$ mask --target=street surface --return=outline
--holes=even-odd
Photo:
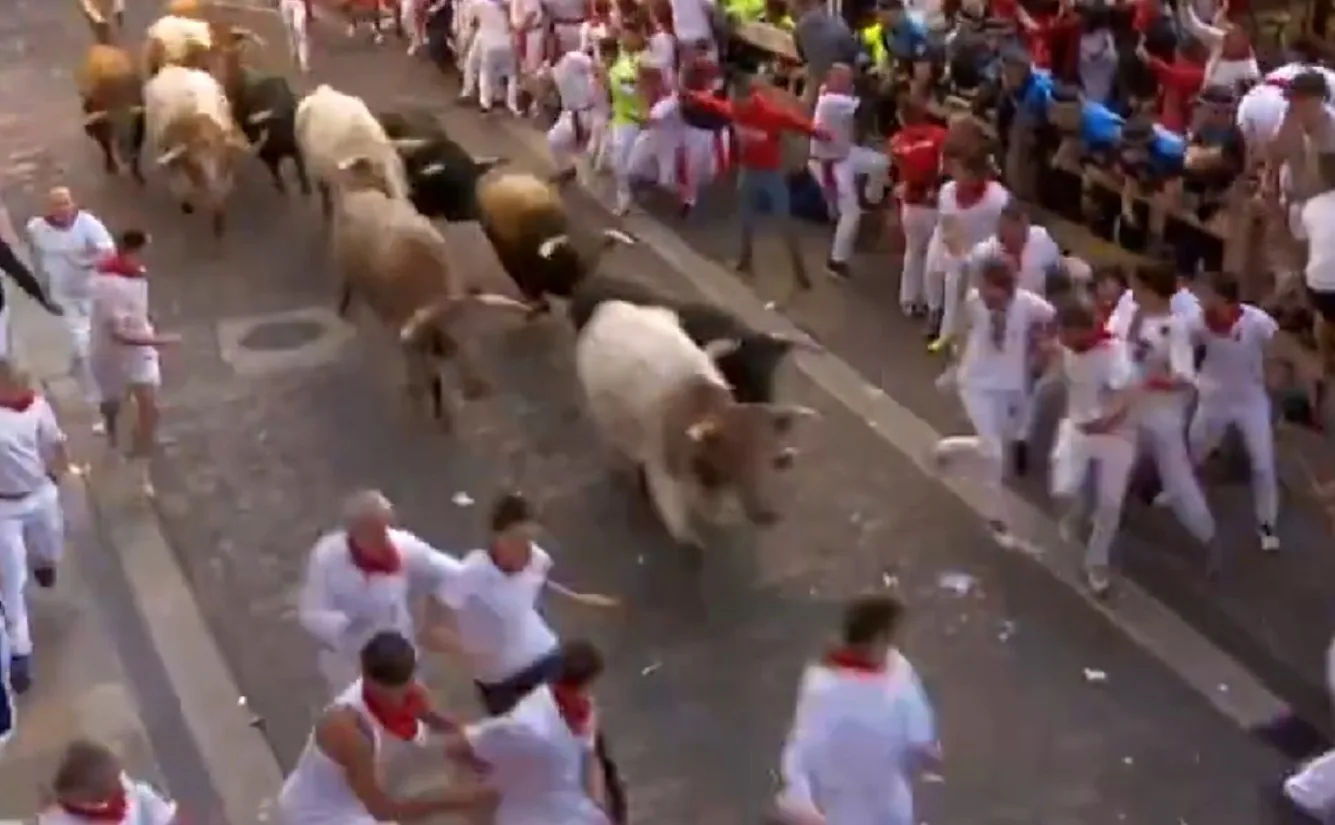
[[[216,244],[198,216],[180,216],[154,175],[143,193],[127,180],[107,180],[80,129],[69,73],[88,38],[74,6],[25,0],[17,5],[0,85],[6,202],[17,218],[29,214],[47,186],[64,181],[115,230],[136,224],[154,233],[151,266],[159,325],[186,340],[165,358],[168,444],[154,467],[159,515],[233,674],[283,767],[291,766],[325,697],[310,645],[294,619],[294,596],[312,540],[333,524],[342,495],[357,486],[379,486],[397,503],[405,525],[444,549],[461,552],[483,540],[482,508],[499,490],[522,488],[540,505],[558,581],[623,597],[628,607],[614,614],[549,604],[561,633],[589,636],[605,648],[611,667],[600,692],[616,756],[627,771],[635,820],[650,824],[755,822],[765,809],[800,667],[829,639],[841,602],[870,588],[897,587],[913,611],[903,645],[937,703],[947,759],[943,780],[921,786],[920,820],[935,823],[1253,823],[1289,821],[1274,801],[1274,787],[1291,761],[1228,718],[1032,560],[994,548],[973,511],[802,374],[785,375],[783,396],[821,411],[823,419],[804,425],[784,522],[759,534],[740,528],[692,570],[608,460],[582,410],[569,355],[573,336],[559,317],[527,327],[504,315],[477,325],[496,393],[460,414],[458,433],[448,438],[404,406],[388,337],[360,313],[355,336],[330,317],[335,297],[315,201],[277,195],[258,164],[245,170],[230,212],[229,236]],[[1250,548],[1245,491],[1233,485],[1216,509],[1239,540],[1228,577],[1212,589],[1196,581],[1197,559],[1180,532],[1158,513],[1132,512],[1122,553],[1135,578],[1249,667],[1282,698],[1319,722],[1321,656],[1331,630],[1329,533],[1314,511],[1293,507],[1284,516],[1285,555],[1263,560]],[[963,427],[956,404],[930,388],[935,368],[893,306],[893,262],[883,256],[864,259],[853,285],[822,284],[793,309],[793,318],[887,394],[944,433]],[[366,97],[374,108],[421,103],[443,113],[450,131],[475,154],[505,154],[517,168],[544,169],[511,123],[449,106],[451,94],[430,67],[324,27],[313,59],[314,79]],[[683,277],[646,246],[610,252],[607,267],[675,294],[692,295]],[[678,230],[694,247],[720,258],[730,255],[727,197],[720,191]],[[475,229],[450,227],[464,260],[491,267],[498,288],[505,283]],[[453,662],[431,662],[432,674],[461,710],[468,709]],[[570,198],[574,220],[600,226],[609,219],[591,198]],[[275,17],[247,13],[245,22],[280,43]],[[129,12],[134,41],[157,4],[141,4]],[[825,255],[820,231],[804,239],[813,272]],[[763,276],[757,290],[776,296],[776,284]],[[768,254],[758,271],[784,272]],[[271,51],[260,62],[280,68],[283,57]]]

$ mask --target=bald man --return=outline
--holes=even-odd
[[[361,490],[344,501],[341,528],[320,537],[313,549],[299,606],[299,621],[320,645],[319,666],[334,695],[359,678],[359,652],[369,639],[383,631],[396,631],[409,640],[417,639],[410,601],[412,593],[437,593],[459,569],[460,562],[407,531],[397,528],[393,505],[379,490]]]

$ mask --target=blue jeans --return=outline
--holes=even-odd
[[[740,204],[740,218],[744,231],[750,231],[754,226],[756,217],[760,215],[769,215],[787,219],[790,213],[789,191],[785,174],[781,169],[750,169],[744,168],[740,170],[738,188]]]

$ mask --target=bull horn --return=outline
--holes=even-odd
[[[702,349],[710,358],[715,360],[731,354],[737,351],[741,347],[741,342],[735,339],[717,339],[706,344]]]
[[[337,168],[340,171],[346,171],[360,163],[369,162],[369,158],[363,155],[359,155],[351,157],[338,161]]]
[[[770,413],[776,416],[790,416],[794,418],[821,418],[820,413],[813,409],[802,405],[784,404],[770,404],[766,406]]]
[[[391,142],[395,149],[403,153],[412,153],[421,150],[430,144],[429,139],[419,138],[401,138],[397,139],[392,139]]]
[[[90,126],[108,119],[109,115],[106,111],[97,111],[87,115],[84,120],[84,126]]]
[[[478,158],[473,161],[475,169],[482,172],[487,171],[494,167],[507,163],[509,159],[499,156],[485,156],[487,157]]]
[[[90,0],[79,0],[79,4],[82,11],[92,25],[104,25],[106,22],[105,17],[95,8]]]
[[[247,118],[247,122],[252,125],[257,125],[273,118],[274,114],[271,109],[257,112]]]
[[[811,352],[822,353],[827,350],[820,344],[808,337],[791,335],[783,333],[771,333],[767,336],[776,343],[787,345],[792,348],[805,350]]]
[[[145,107],[141,105],[130,107],[129,112],[134,115],[140,115],[145,113]]]
[[[183,155],[186,151],[184,146],[176,146],[161,154],[156,161],[158,165],[166,165],[172,163]]]
[[[538,249],[538,253],[539,257],[545,260],[550,258],[556,251],[558,247],[569,245],[569,237],[564,234],[559,234],[544,240]]]
[[[687,437],[694,442],[698,442],[703,440],[717,431],[717,421],[712,417],[707,417],[690,425],[686,431]]]
[[[514,309],[527,312],[533,308],[528,304],[501,294],[493,293],[474,293],[467,296],[464,300],[490,307],[509,309]]]
[[[614,228],[608,228],[603,230],[603,237],[609,243],[618,243],[623,245],[632,246],[638,243],[637,239],[625,232]]]
[[[257,47],[264,48],[267,44],[265,40],[254,31],[248,28],[236,26],[232,26],[231,30],[233,35],[242,39],[249,40],[254,43]]]
[[[437,175],[445,171],[445,164],[438,162],[433,162],[422,168],[419,174],[428,177]]]
[[[263,149],[270,136],[270,131],[266,129],[262,131],[257,139],[248,145],[242,144],[248,150],[256,154]]]
[[[417,338],[422,329],[439,318],[449,306],[450,300],[430,304],[415,311],[401,327],[399,333],[399,338],[402,344],[409,344]]]

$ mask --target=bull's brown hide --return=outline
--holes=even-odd
[[[91,105],[90,111],[104,111],[120,105],[137,105],[140,94],[140,86],[132,57],[124,49],[117,46],[104,44],[93,44],[88,50],[83,63],[76,75],[77,87],[82,98]]]
[[[477,196],[480,212],[488,218],[489,233],[494,245],[519,247],[539,230],[538,242],[564,231],[564,209],[556,192],[549,184],[529,174],[517,173],[497,173],[486,177],[479,183]],[[556,233],[549,232],[552,217],[559,217],[561,224]]]

